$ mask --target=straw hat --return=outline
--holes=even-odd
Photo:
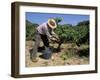
[[[48,19],[48,24],[50,28],[55,29],[57,26],[56,21],[53,19]]]

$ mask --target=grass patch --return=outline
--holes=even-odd
[[[74,56],[75,55],[75,51],[76,50],[73,49],[69,50],[63,53],[60,57],[64,60],[66,60]]]

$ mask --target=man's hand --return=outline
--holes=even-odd
[[[52,37],[51,40],[52,41],[56,41],[56,38]]]
[[[56,34],[51,36],[57,40],[55,41],[60,41],[59,36]]]
[[[58,36],[53,35],[50,39],[53,43],[54,42],[58,43],[60,40]]]

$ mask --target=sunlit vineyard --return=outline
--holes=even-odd
[[[55,53],[53,57],[53,61],[51,58],[51,62],[53,62],[49,65],[57,65],[57,61],[55,60],[58,56],[59,57],[58,60],[59,65],[66,64],[64,65],[69,64],[69,65],[73,64],[88,64],[89,62],[89,23],[88,19],[87,21],[82,21],[77,24],[78,25],[66,24],[61,24],[59,23],[63,20],[60,18],[55,18],[55,19],[58,24],[57,23],[57,28],[55,29],[55,33],[57,33],[59,35],[60,41],[59,43],[52,43],[54,44],[50,43],[50,44],[53,51],[53,53]],[[30,43],[28,44],[28,42],[32,42],[31,43],[31,44],[30,49],[31,49],[34,44],[34,36],[36,29],[36,27],[39,25],[36,23],[32,23],[26,20],[26,44],[27,44],[26,47],[30,44]],[[74,62],[74,57],[77,60],[76,63]],[[43,62],[45,65],[45,61],[44,59],[42,63],[41,61],[41,65]],[[50,62],[48,62],[46,63],[48,66]],[[40,46],[43,46],[43,44],[42,42]],[[41,66],[38,64],[37,62],[37,66]],[[83,60],[83,62],[82,62],[79,60]],[[30,65],[26,64],[26,66],[28,66]],[[34,66],[35,65],[31,65],[29,66]],[[73,61],[71,61],[72,59]],[[33,64],[32,62],[31,64]],[[78,63],[77,62],[78,60]],[[36,66],[36,63],[35,64]]]

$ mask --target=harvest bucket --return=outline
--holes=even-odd
[[[42,55],[44,59],[50,59],[52,55],[52,50],[51,52],[50,48],[48,48],[43,51],[43,55]]]

